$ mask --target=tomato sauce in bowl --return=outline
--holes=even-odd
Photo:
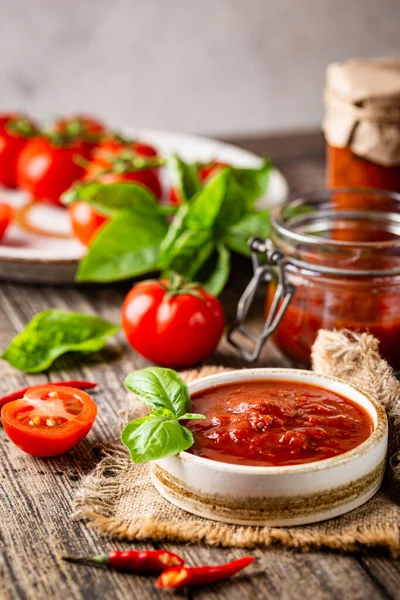
[[[261,467],[296,465],[319,461],[342,454],[355,448],[369,438],[374,429],[371,417],[361,406],[338,394],[318,386],[302,382],[284,381],[256,381],[252,380],[211,387],[192,395],[192,412],[205,414],[206,420],[188,421],[185,425],[192,431],[195,442],[189,452],[198,456],[221,462]]]

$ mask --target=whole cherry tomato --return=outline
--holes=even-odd
[[[168,367],[189,367],[201,361],[214,351],[222,336],[225,322],[222,306],[216,298],[196,284],[184,283],[179,276],[169,281],[163,280],[142,282],[135,285],[125,298],[122,309],[122,326],[129,344],[138,352],[151,361]]]
[[[12,208],[8,203],[4,202],[0,202],[0,240],[2,239],[13,217],[14,212]]]
[[[80,141],[94,148],[106,133],[106,126],[101,121],[94,117],[82,114],[75,115],[70,115],[61,118],[55,121],[51,129],[69,140],[73,140]]]
[[[15,188],[17,185],[17,159],[31,137],[37,133],[37,129],[34,123],[28,118],[17,113],[0,114],[0,184],[8,188]]]
[[[103,149],[100,153],[101,145],[95,151],[92,161],[88,164],[85,176],[85,180],[94,180],[103,183],[108,183],[133,182],[141,184],[152,192],[157,199],[161,199],[162,195],[162,190],[160,180],[158,173],[158,167],[143,168],[143,159],[149,158],[151,163],[153,157],[141,156],[129,150],[128,151],[115,149],[110,153]]]
[[[73,183],[84,175],[85,169],[78,163],[80,159],[89,160],[89,149],[79,141],[68,142],[59,144],[46,137],[37,137],[29,141],[19,156],[17,164],[17,177],[19,187],[29,192],[33,198],[60,205],[60,197],[63,192],[70,188]]]
[[[98,231],[108,220],[105,216],[95,210],[88,202],[78,201],[68,205],[68,211],[74,235],[85,245],[89,247]]]
[[[11,401],[4,405],[1,410],[1,415],[3,427],[6,434],[19,448],[33,456],[44,457],[57,456],[67,451],[85,438],[94,423],[97,413],[97,406],[90,396],[86,392],[71,387],[57,386],[49,384],[33,386],[25,394],[23,398]]]
[[[138,156],[154,158],[158,156],[158,152],[153,146],[134,140],[123,138],[116,135],[111,135],[106,137],[99,143],[94,151],[93,158],[95,159],[103,159],[110,155],[119,153],[125,150],[131,151]]]

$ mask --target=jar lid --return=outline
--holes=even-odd
[[[324,131],[328,143],[335,147],[348,147],[357,155],[384,166],[400,165],[400,59],[383,59],[357,60],[353,59],[342,63],[333,63],[328,65],[326,74]]]

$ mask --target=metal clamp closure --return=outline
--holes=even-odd
[[[252,278],[243,293],[239,301],[235,320],[227,335],[228,342],[237,349],[246,361],[251,362],[258,358],[264,344],[278,326],[295,292],[295,287],[286,280],[285,268],[286,262],[283,254],[274,248],[270,241],[254,237],[249,242],[254,273]],[[256,336],[246,328],[245,323],[259,285],[264,284],[267,293],[269,285],[274,277],[274,268],[277,268],[278,281],[276,290],[265,320],[263,329],[260,336]],[[232,337],[238,333],[252,343],[253,347],[246,346]],[[264,256],[266,262],[261,265],[260,256]]]

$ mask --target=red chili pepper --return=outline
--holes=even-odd
[[[158,588],[169,588],[174,589],[178,588],[205,585],[221,581],[229,578],[254,562],[255,558],[251,556],[246,556],[225,564],[214,566],[206,566],[192,567],[182,566],[169,568],[162,573],[157,580],[156,584]]]
[[[26,387],[6,395],[0,398],[0,407],[9,402],[15,400],[22,398],[26,392],[36,387],[41,387],[44,385],[49,385],[62,386],[73,387],[79,389],[91,389],[96,388],[98,384],[94,382],[85,381],[77,380],[69,380],[71,381],[66,381],[50,382]]]
[[[76,563],[83,563],[102,564],[113,567],[119,570],[128,571],[134,573],[160,573],[171,567],[184,565],[184,561],[180,556],[167,550],[130,550],[126,551],[115,551],[91,557],[64,557],[64,560]]]

